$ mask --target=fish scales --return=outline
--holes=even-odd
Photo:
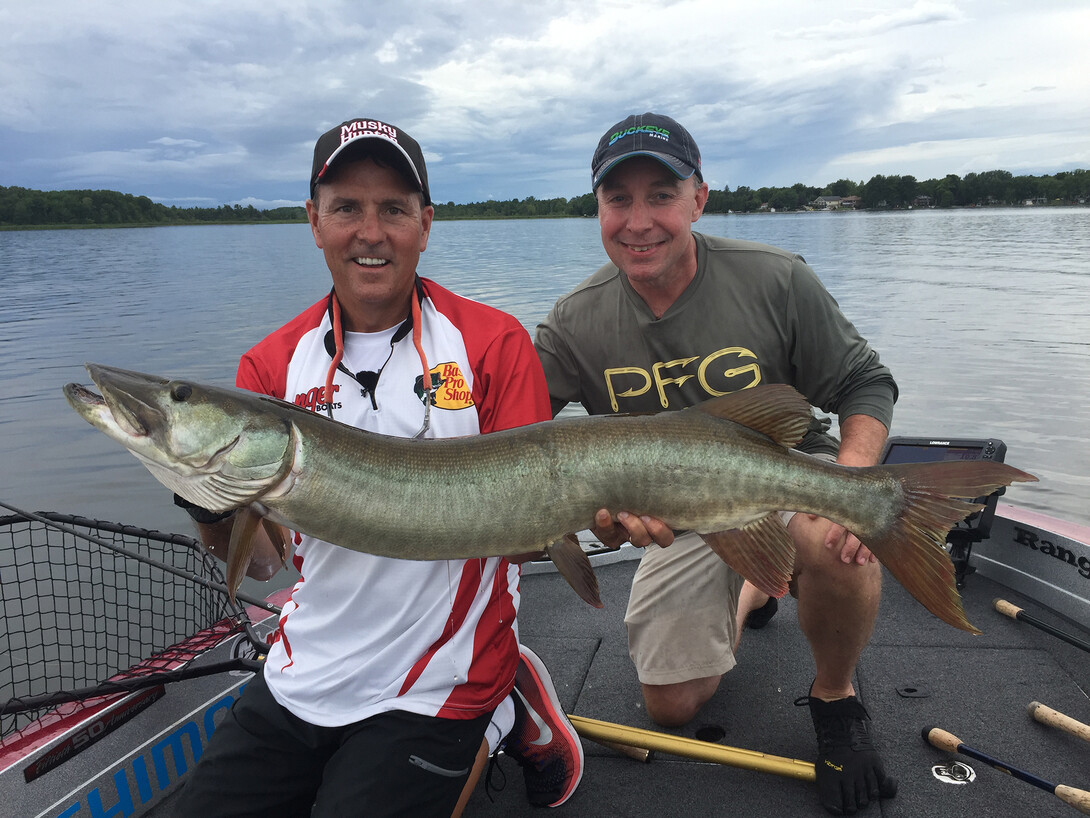
[[[311,526],[313,535],[349,547],[359,542],[365,551],[403,558],[444,559],[502,555],[545,548],[568,531],[581,529],[601,506],[657,516],[675,527],[707,532],[737,527],[781,508],[828,514],[858,502],[860,477],[841,470],[833,500],[819,493],[832,467],[795,456],[741,427],[698,413],[674,413],[645,417],[615,418],[604,424],[583,419],[564,420],[470,438],[422,442],[360,434],[347,427],[335,428],[317,416],[292,419],[302,436],[300,471],[288,496],[264,502],[286,520],[309,519],[332,502],[344,512]],[[508,523],[514,508],[522,521],[517,532]]]

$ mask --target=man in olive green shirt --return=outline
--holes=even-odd
[[[627,118],[605,133],[591,162],[603,244],[611,262],[558,301],[537,332],[535,343],[547,377],[554,414],[573,401],[595,414],[673,410],[762,383],[790,383],[821,410],[839,414],[840,445],[816,418],[799,449],[850,466],[874,465],[882,453],[898,389],[891,375],[801,257],[767,245],[710,237],[691,231],[708,200],[697,147],[687,131],[671,118],[649,113]],[[650,717],[660,724],[677,727],[690,721],[715,692],[724,673],[733,668],[740,630],[751,611],[768,612],[776,604],[747,584],[690,531],[677,537],[661,520],[601,510],[595,530],[608,545],[628,540],[647,549],[635,576],[626,618],[630,648]],[[797,552],[792,591],[797,598],[799,623],[810,644],[816,667],[814,685],[799,702],[809,705],[819,740],[818,783],[823,805],[837,815],[896,792],[868,735],[869,717],[856,696],[851,677],[872,631],[880,598],[881,568],[869,550],[840,526],[811,514],[784,515]]]

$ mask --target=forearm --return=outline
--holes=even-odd
[[[841,441],[837,462],[849,466],[871,466],[878,462],[885,444],[888,433],[887,427],[880,421],[868,415],[854,414],[842,420],[840,425]]]

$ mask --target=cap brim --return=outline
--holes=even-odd
[[[337,156],[347,148],[366,140],[380,141],[390,145],[397,150],[404,160],[407,167],[421,192],[425,191],[424,186],[415,164],[404,148],[395,140],[377,133],[365,133],[343,142],[325,161],[323,168],[316,177],[316,182],[320,182],[330,168]]]
[[[688,179],[696,173],[696,169],[676,157],[658,152],[642,150],[637,150],[622,155],[613,159],[594,172],[592,184],[592,190],[596,190],[603,180],[605,176],[619,164],[634,157],[645,156],[655,159],[668,168],[678,178],[682,180]]]

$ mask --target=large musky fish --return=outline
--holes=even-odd
[[[414,441],[368,433],[267,396],[91,364],[86,366],[101,395],[75,383],[63,388],[70,405],[87,421],[129,449],[162,484],[194,503],[217,512],[239,507],[228,560],[228,585],[233,591],[241,580],[252,549],[252,535],[259,517],[344,547],[389,557],[419,560],[474,558],[545,550],[582,598],[601,605],[589,561],[570,533],[585,528],[601,507],[658,517],[676,529],[695,529],[726,562],[768,594],[784,595],[796,552],[777,511],[815,512],[853,532],[926,608],[953,626],[977,633],[965,617],[944,543],[949,529],[979,507],[960,498],[978,498],[1012,482],[1037,479],[1010,466],[993,462],[947,462],[852,468],[820,461],[791,450],[808,428],[811,406],[792,387],[781,385],[761,386],[713,399],[691,409],[654,415],[589,417],[557,420],[475,437]]]

